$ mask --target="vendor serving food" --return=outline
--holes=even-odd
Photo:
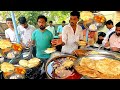
[[[63,27],[62,38],[62,46],[63,44],[62,48],[62,52],[65,53],[73,53],[71,52],[75,50],[78,49],[78,44],[77,46],[76,42],[83,39],[83,35],[81,26],[80,26],[76,23],[79,21],[80,13],[81,12],[74,12],[74,11],[70,13],[70,21],[69,19],[70,23],[71,24],[66,25]]]
[[[81,26],[80,26],[76,23],[79,21],[80,13],[81,12],[74,12],[74,11],[70,13],[70,24],[69,24],[65,26],[64,26],[62,34],[62,40],[64,44],[64,46],[62,46],[62,52],[65,53],[73,53],[71,52],[75,50],[78,49],[78,45],[75,43],[78,41],[83,40],[83,34]]]

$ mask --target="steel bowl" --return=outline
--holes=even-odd
[[[77,60],[77,58],[75,56],[72,56],[72,55],[62,55],[62,56],[57,56],[49,60],[48,60],[48,62],[46,63],[46,65],[45,65],[45,71],[48,78],[50,79],[69,79],[70,77],[69,76],[65,78],[58,78],[53,76],[53,73],[54,73],[54,69],[52,65],[55,62],[55,60],[58,60],[59,59],[61,60],[62,58],[70,57],[70,58],[73,58]],[[76,75],[78,76],[81,77],[81,75],[79,74],[74,70],[74,74],[70,75],[72,77],[72,75]],[[78,78],[76,78],[77,80]],[[73,68],[74,69],[74,68]],[[74,78],[75,79],[75,78]],[[80,79],[80,78],[79,79]]]

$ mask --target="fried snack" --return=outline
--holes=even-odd
[[[21,44],[16,43],[12,44],[12,46],[13,50],[18,51],[22,51],[22,49],[23,49]]]
[[[115,60],[117,61],[113,60],[105,59],[103,60],[102,60],[97,63],[96,64],[96,68],[99,72],[110,75],[120,75],[120,61]]]
[[[87,58],[83,57],[80,63],[80,66],[86,66],[91,69],[95,69],[96,67],[96,62],[98,61],[92,60],[89,58],[85,59]]]
[[[26,72],[25,68],[21,67],[15,67],[15,71],[14,69],[15,73],[24,75]]]
[[[81,46],[86,46],[87,43],[84,41],[77,41],[77,43]]]
[[[24,67],[28,67],[29,62],[26,60],[20,60],[19,62],[19,66],[20,65]]]
[[[75,50],[71,53],[74,55],[79,56],[85,56],[87,52],[87,50],[77,49],[79,50]]]
[[[19,61],[19,65],[20,65],[24,67],[32,68],[35,67],[40,64],[40,59],[36,58],[33,58],[27,61],[28,60],[21,60]]]
[[[94,78],[98,76],[100,74],[98,72],[87,67],[83,66],[75,66],[75,68],[78,72],[79,70],[79,73],[85,76],[92,77],[93,78],[94,76]]]
[[[36,58],[33,58],[28,61],[30,65],[31,64],[38,65],[40,63],[40,59]]]
[[[2,49],[2,53],[3,55],[8,52],[11,51],[11,48],[5,48],[7,49]]]
[[[40,64],[40,59],[36,58],[33,58],[29,60],[28,63],[28,67],[31,68],[35,67]]]
[[[55,48],[46,48],[48,49],[44,51],[47,53],[51,53],[55,51]]]
[[[47,48],[48,51],[53,51],[55,49],[53,48]]]
[[[82,11],[80,14],[80,18],[85,21],[92,19],[93,19],[94,16],[92,12],[88,11]]]
[[[14,67],[15,69],[14,65],[11,64],[6,62],[3,62],[1,65],[1,71],[6,72],[14,71]]]
[[[12,46],[12,43],[10,41],[2,39],[1,41],[0,39],[0,47],[1,49],[5,49]]]
[[[68,59],[62,63],[63,66],[69,68],[73,66],[74,62],[72,60]]]
[[[105,58],[101,60],[93,60],[89,58],[84,58],[86,57],[82,58],[78,65],[75,66],[75,69],[81,74],[89,77],[103,79],[119,79],[120,77],[120,61],[115,60],[107,58]]]

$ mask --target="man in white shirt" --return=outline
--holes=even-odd
[[[108,20],[106,23],[106,28],[107,26],[108,30],[104,39],[102,42],[103,46],[106,47],[107,47],[109,43],[108,44],[109,35],[113,32],[115,31],[115,26],[114,28],[113,21],[112,20]]]
[[[17,28],[21,37],[21,41],[24,47],[27,47],[31,40],[31,38],[32,34],[35,29],[36,28],[32,25],[27,24],[27,21],[25,17],[19,17],[19,19],[18,19],[20,24]]]
[[[50,31],[53,35],[54,37],[55,35],[55,29],[53,25],[52,26],[53,22],[51,21],[49,21],[49,26],[46,27],[46,29]]]
[[[78,45],[76,43],[77,41],[82,40],[83,40],[83,34],[81,26],[77,24],[79,20],[80,14],[80,12],[76,12],[76,10],[74,13],[74,11],[70,13],[70,22],[69,20],[70,24],[66,25],[63,27],[62,36],[62,40],[63,44],[62,48],[62,52],[65,53],[71,54],[72,52],[73,51],[77,49],[78,49]]]
[[[21,43],[24,48],[29,47],[31,42],[32,36],[33,31],[36,29],[33,25],[29,25],[27,22],[26,18],[24,17],[19,17],[18,21],[19,21],[20,24],[17,28],[21,37]],[[37,47],[33,46],[32,53],[35,58],[36,56],[36,48]],[[32,47],[31,46],[31,48],[32,48]]]
[[[16,35],[14,29],[13,23],[11,18],[7,18],[6,21],[6,23],[8,27],[9,28],[5,30],[5,35],[6,39],[10,41],[11,42],[16,42],[17,38],[16,40]]]

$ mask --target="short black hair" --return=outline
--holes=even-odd
[[[49,23],[54,23],[51,21],[49,21]]]
[[[77,16],[78,20],[80,16],[80,12],[76,11],[72,11],[70,14],[70,16]]]
[[[18,18],[19,23],[21,24],[25,24],[27,21],[25,17],[23,16],[22,16]]]
[[[106,35],[106,33],[102,32],[98,32],[98,38],[100,36],[105,37]]]
[[[119,27],[120,27],[120,22],[119,22],[114,26]]]
[[[108,22],[107,20],[105,24],[108,25],[112,24],[113,26],[113,21],[112,20],[108,20]]]
[[[6,21],[12,21],[12,18],[6,18]]]
[[[47,17],[46,17],[43,15],[39,15],[37,19],[37,23],[39,19],[42,18],[47,22]]]
[[[62,23],[67,23],[64,21],[62,21]]]

